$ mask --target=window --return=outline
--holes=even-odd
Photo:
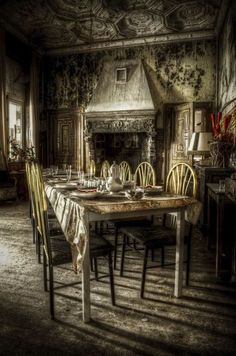
[[[8,135],[9,141],[14,140],[21,147],[25,146],[24,145],[24,137],[23,133],[24,128],[23,111],[23,103],[20,101],[9,99],[8,102]]]
[[[116,83],[123,84],[125,84],[127,81],[127,68],[117,68],[116,71]]]

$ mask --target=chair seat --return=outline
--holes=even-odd
[[[0,190],[0,201],[10,200],[12,199],[16,199],[17,197],[17,190],[16,186],[10,186],[2,187],[1,185]]]
[[[104,256],[108,254],[112,251],[114,250],[114,248],[112,244],[100,235],[95,233],[91,233],[90,238],[90,257],[93,258],[101,256]]]
[[[55,218],[54,218],[49,219],[49,226],[50,236],[57,235],[62,235],[63,233],[60,225],[57,219]]]
[[[10,181],[6,181],[8,182],[0,182],[0,189],[5,188],[10,188],[15,186],[14,182]]]
[[[120,221],[122,220],[113,221],[114,226],[119,229],[123,228],[124,227],[140,227],[151,226],[153,222],[152,221],[151,219],[144,219],[136,220],[132,220],[128,219],[130,220],[125,221],[127,220]]]
[[[66,263],[72,262],[72,255],[70,245],[65,239],[66,238],[62,235],[59,237],[54,237],[50,239],[52,255],[52,259],[53,265],[58,265]]]
[[[129,237],[139,242],[140,243],[152,248],[157,247],[155,248],[161,247],[164,245],[175,245],[176,243],[176,230],[165,226],[153,226],[149,227],[145,227],[140,230],[140,228],[138,227],[133,227],[121,228],[120,232]],[[187,235],[185,235],[185,240],[187,239]]]
[[[70,262],[72,261],[72,256],[70,247],[69,243],[65,240],[65,236],[62,234],[63,235],[51,236],[50,237],[51,247],[52,253],[53,265],[57,265]],[[114,248],[112,244],[101,236],[97,234],[93,233],[91,234],[90,245],[90,257],[93,258],[107,255],[114,250]]]

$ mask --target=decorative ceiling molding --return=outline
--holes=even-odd
[[[206,40],[215,38],[215,30],[209,30],[207,31],[199,31],[187,33],[170,34],[157,36],[151,36],[143,38],[137,38],[104,42],[99,42],[88,44],[54,49],[45,50],[45,55],[50,56],[68,54],[81,53],[85,53],[102,50],[111,49],[133,47],[148,45],[168,43],[179,42],[195,41],[200,40]]]
[[[113,48],[157,43],[211,38],[215,36],[215,30],[222,5],[226,1],[218,0],[127,0],[47,0],[36,2],[32,0],[0,1],[0,18],[5,19],[0,22],[3,27],[44,51],[49,55],[97,50],[108,48]]]

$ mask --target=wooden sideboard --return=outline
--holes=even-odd
[[[230,280],[235,283],[236,274],[235,273],[236,268],[235,263],[236,234],[236,224],[235,220],[236,212],[236,204],[232,200],[228,198],[224,191],[219,191],[219,184],[213,183],[207,183],[208,193],[208,212],[207,216],[208,220],[208,247],[214,247],[216,252],[216,277],[218,277]]]
[[[218,183],[220,179],[221,180],[231,176],[232,173],[236,172],[235,168],[220,168],[209,166],[194,165],[197,173],[199,186],[198,187],[198,198],[203,204],[203,211],[200,217],[200,222],[203,233],[207,233],[207,208],[208,210],[207,203],[208,205],[207,196],[208,192],[207,191],[207,183]]]

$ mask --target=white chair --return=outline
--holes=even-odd
[[[122,161],[119,165],[120,173],[120,177],[122,184],[126,182],[131,180],[131,168],[128,162],[126,161]]]
[[[105,179],[109,177],[110,163],[106,160],[104,161],[103,162],[101,167],[100,176],[103,177]]]
[[[150,185],[154,186],[156,183],[156,177],[154,169],[152,165],[148,162],[146,162],[144,161],[137,166],[135,173],[135,178],[134,176],[135,181],[135,185],[145,188],[146,186]]]

